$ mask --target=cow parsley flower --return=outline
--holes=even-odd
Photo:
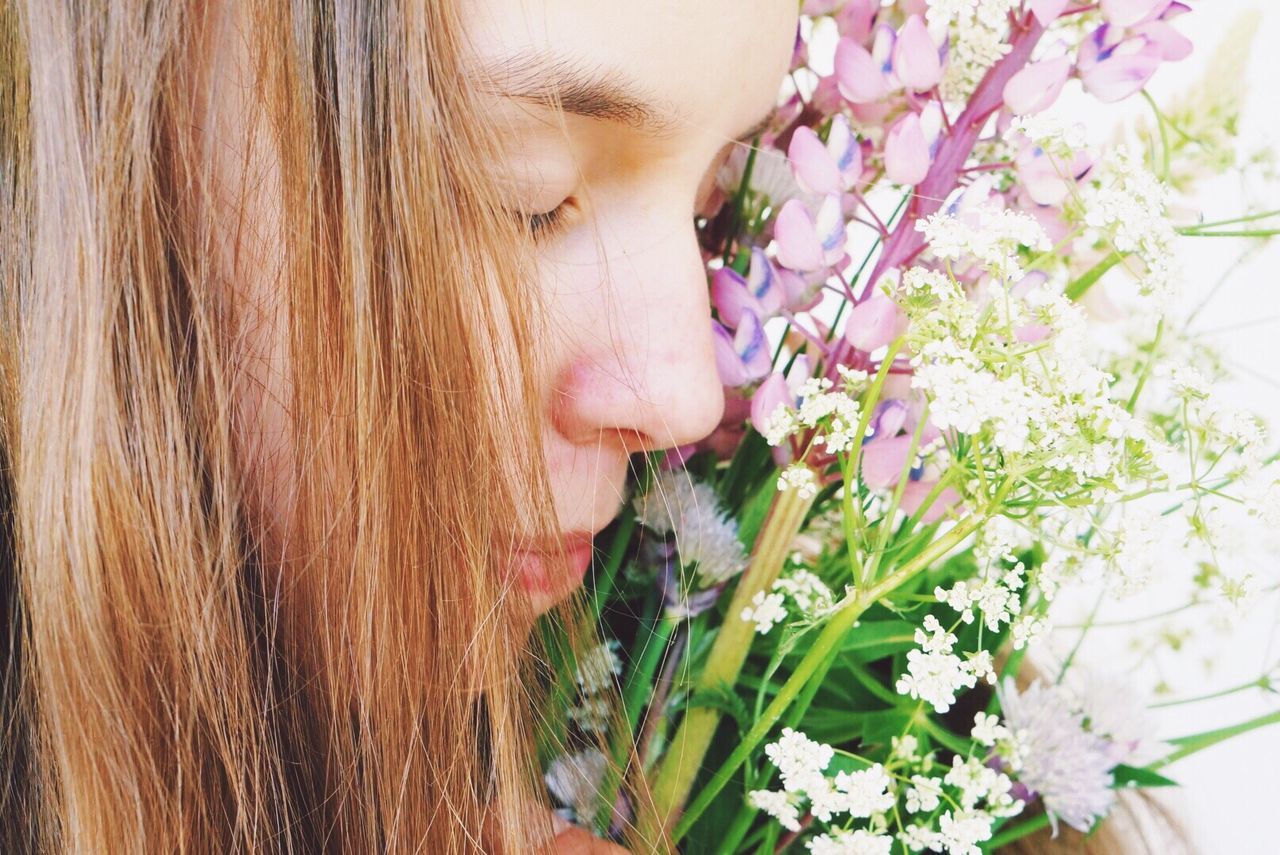
[[[945,713],[955,703],[958,692],[964,688],[974,688],[977,678],[973,667],[951,652],[957,638],[944,629],[933,615],[928,615],[924,621],[924,627],[915,631],[915,641],[922,647],[907,653],[907,673],[901,676],[896,684],[897,692],[930,702],[938,713]]]
[[[852,831],[836,831],[830,834],[822,834],[811,839],[805,846],[814,855],[890,855],[892,847],[893,838],[859,829]]]
[[[792,831],[800,831],[798,804],[801,800],[797,795],[782,791],[756,790],[748,793],[748,801],[751,806],[763,811],[775,819],[785,828]]]
[[[622,664],[615,650],[617,642],[611,640],[594,646],[584,653],[579,655],[576,667],[576,678],[583,691],[589,694],[598,694],[613,685],[613,678],[621,673]]]
[[[988,201],[957,214],[950,213],[945,209],[915,223],[916,229],[924,233],[932,251],[938,258],[950,260],[975,259],[997,280],[1016,281],[1024,275],[1016,254],[1019,247],[1024,246],[1039,251],[1050,249],[1052,244],[1040,224],[1027,214],[1005,208]]]
[[[801,499],[809,499],[816,496],[818,484],[816,474],[802,463],[793,463],[782,471],[778,478],[777,487],[779,491],[795,490]]]
[[[760,634],[767,634],[775,624],[779,623],[787,618],[784,594],[777,592],[758,591],[753,597],[750,604],[742,609],[740,616],[743,621],[756,623],[756,632]]]

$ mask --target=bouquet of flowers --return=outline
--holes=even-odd
[[[720,172],[721,211],[701,223],[727,406],[723,427],[704,442],[653,460],[594,575],[595,611],[617,640],[580,656],[565,700],[574,728],[587,733],[608,729],[603,693],[620,683],[623,713],[599,747],[555,758],[546,775],[554,796],[600,832],[632,820],[654,840],[660,828],[685,851],[810,851],[815,853],[988,852],[1059,822],[1086,831],[1107,816],[1119,786],[1165,787],[1165,766],[1224,737],[1218,731],[1176,739],[1152,753],[1130,712],[1070,679],[1071,661],[1028,681],[1024,656],[1051,625],[1053,601],[1072,586],[1099,585],[1111,596],[1140,596],[1156,572],[1154,544],[1179,538],[1199,587],[1228,602],[1249,598],[1255,579],[1218,560],[1216,521],[1227,506],[1263,529],[1280,527],[1280,471],[1257,417],[1222,406],[1214,390],[1223,368],[1180,315],[1177,243],[1189,236],[1273,236],[1272,210],[1201,222],[1174,215],[1175,198],[1203,174],[1229,166],[1238,97],[1229,86],[1161,110],[1143,89],[1159,67],[1191,53],[1179,0],[806,0],[792,68],[774,126]],[[1146,96],[1154,119],[1100,149],[1051,110],[1069,83],[1103,103]],[[653,800],[627,799],[607,760],[623,761],[635,745]],[[1274,715],[1239,724],[1233,734],[1280,720]]]

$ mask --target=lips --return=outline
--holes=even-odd
[[[572,532],[564,535],[556,541],[514,551],[515,565],[522,586],[528,594],[535,610],[540,614],[565,599],[582,584],[592,556],[592,534],[588,532]]]

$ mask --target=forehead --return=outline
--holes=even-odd
[[[528,67],[530,58],[554,56],[558,67],[594,72],[640,91],[675,122],[693,127],[714,125],[719,133],[740,131],[772,106],[791,55],[797,16],[796,0],[561,0],[465,0],[467,36],[475,67],[494,69],[499,86],[514,81],[502,78],[501,69],[514,67],[518,84],[530,83],[521,69]]]

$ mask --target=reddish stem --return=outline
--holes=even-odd
[[[926,176],[916,188],[907,210],[887,239],[867,281],[873,288],[886,271],[907,264],[925,249],[924,236],[914,228],[917,221],[937,211],[958,183],[980,134],[987,121],[1003,104],[1003,89],[1010,78],[1025,66],[1045,30],[1032,13],[1028,13],[1021,23],[1015,25],[1010,43],[1011,51],[990,68],[978,85],[965,108],[939,143],[934,159]],[[848,356],[849,344],[841,340],[828,367],[829,376],[834,376],[835,366]]]

